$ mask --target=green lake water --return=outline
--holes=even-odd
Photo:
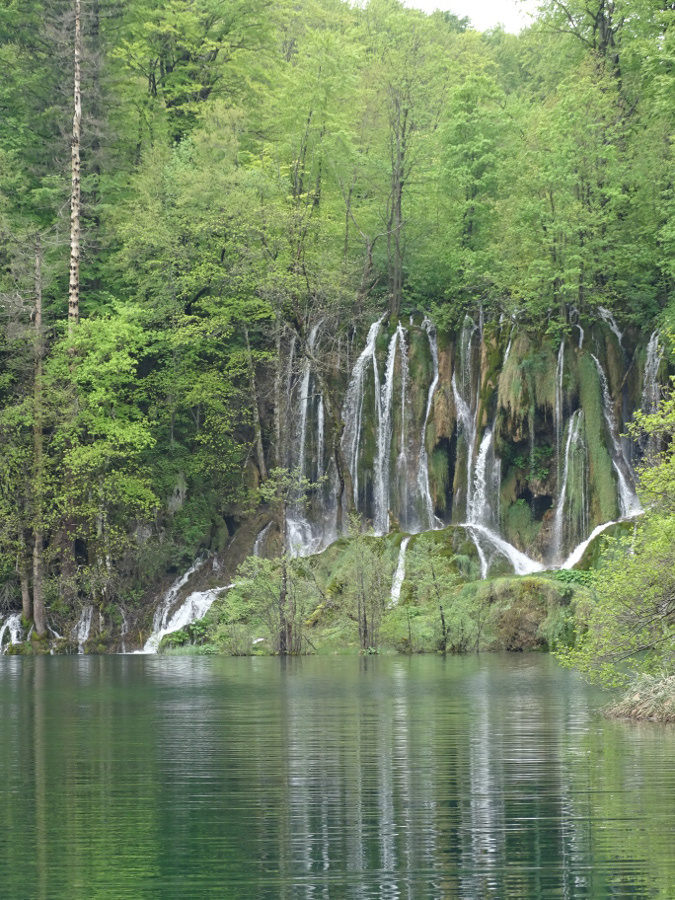
[[[675,898],[675,729],[603,721],[596,711],[606,699],[546,656],[521,654],[455,658],[314,658],[295,660],[133,656],[95,657],[0,658],[0,898],[270,898],[420,900],[427,898]]]

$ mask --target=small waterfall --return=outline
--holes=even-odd
[[[512,347],[512,335],[510,335],[509,338],[502,363],[502,371],[506,365],[509,358]]]
[[[120,631],[121,645],[121,651],[123,655],[127,653],[125,637],[129,634],[129,621],[125,610],[123,607],[119,607],[122,623]]]
[[[577,546],[573,550],[561,565],[561,569],[570,569],[580,562],[589,545],[603,532],[613,525],[617,524],[617,521],[610,521],[596,527],[589,536],[589,537]]]
[[[306,354],[303,363],[299,401],[300,407],[300,415],[297,439],[297,459],[291,467],[293,469],[296,465],[301,477],[305,476],[306,462],[307,431],[308,422],[312,400],[310,393],[311,365],[311,358]],[[314,353],[320,322],[312,327],[308,339],[308,349],[310,353]]]
[[[481,565],[481,578],[487,577],[491,561],[495,552],[508,559],[516,574],[529,574],[543,570],[543,565],[533,560],[502,538],[496,531],[496,517],[491,505],[490,498],[491,490],[494,486],[494,480],[489,478],[488,472],[490,463],[493,458],[493,438],[494,432],[492,428],[486,431],[482,438],[476,461],[473,481],[470,486],[469,497],[467,503],[467,519],[465,526],[470,534],[478,552]]]
[[[205,591],[191,593],[176,611],[166,620],[162,626],[149,637],[143,649],[146,654],[157,654],[162,640],[167,635],[180,630],[202,619],[210,609],[213,603],[220,594],[234,585],[230,585]]]
[[[375,387],[379,389],[379,403],[375,403],[378,413],[374,495],[375,500],[374,517],[374,530],[377,535],[387,534],[389,527],[389,503],[390,461],[393,423],[392,414],[395,360],[399,334],[397,329],[390,339],[386,363],[384,382],[380,388],[377,378]]]
[[[407,400],[409,376],[408,349],[406,339],[406,331],[399,322],[397,330],[400,353],[401,379],[401,410],[399,451],[396,464],[397,475],[399,486],[399,501],[402,521],[407,525],[409,509],[409,492],[408,477],[409,473],[408,452],[407,405]]]
[[[273,523],[271,520],[263,527],[256,537],[253,549],[253,555],[260,558],[263,554],[266,537],[272,527]]]
[[[7,646],[21,644],[23,636],[23,630],[21,622],[21,614],[17,613],[9,616],[5,621],[0,628],[0,655],[6,652]],[[5,636],[7,633],[10,639],[5,643]]]
[[[488,487],[489,483],[487,474],[489,459],[492,449],[493,429],[487,429],[483,436],[476,460],[474,478],[469,493],[467,504],[467,522],[471,524],[478,524],[488,527],[495,524],[491,508]]]
[[[451,384],[455,403],[458,422],[466,444],[467,499],[467,508],[471,489],[474,457],[476,440],[480,387],[480,376],[477,372],[475,391],[473,385],[472,356],[472,343],[474,334],[479,331],[479,327],[467,316],[462,329],[460,341],[460,367],[461,385],[457,383],[457,367],[453,373]]]
[[[563,390],[564,360],[564,338],[561,342],[557,358],[555,378],[555,421],[556,443],[556,450],[558,477],[558,484],[560,484],[561,470],[561,450],[563,426],[563,405],[564,401]]]
[[[598,358],[594,354],[590,354],[597,368],[600,380],[603,398],[603,412],[612,445],[612,461],[617,474],[620,509],[622,518],[631,517],[639,514],[643,511],[632,484],[632,478],[628,464],[625,459],[615,417],[611,398],[606,377]]]
[[[399,603],[403,583],[405,578],[405,561],[407,548],[411,539],[411,536],[405,536],[402,541],[400,547],[397,568],[392,582],[390,607],[394,607]]]
[[[480,537],[484,538],[487,544],[509,561],[517,575],[525,575],[543,571],[545,567],[540,563],[535,561],[506,541],[489,528],[478,524],[466,524],[466,529],[471,534],[478,551],[482,568],[485,551],[480,544]],[[480,576],[485,579],[490,561],[486,559],[484,572]]]
[[[654,414],[658,409],[661,397],[661,386],[658,379],[659,369],[662,361],[663,351],[659,344],[659,333],[654,331],[647,346],[647,354],[643,376],[641,407],[643,414],[648,415]],[[653,456],[659,449],[659,439],[654,435],[642,435],[640,442],[641,450]]]
[[[428,337],[433,368],[433,377],[428,392],[425,416],[421,435],[417,474],[417,483],[419,492],[424,501],[427,519],[427,529],[442,527],[443,523],[435,516],[429,484],[428,455],[426,448],[426,432],[433,404],[433,400],[439,381],[439,364],[437,334],[435,328],[429,319],[425,317],[422,324]]]
[[[583,414],[582,410],[577,410],[570,419],[565,450],[564,463],[561,486],[555,511],[553,527],[552,543],[550,555],[553,562],[559,564],[562,560],[564,511],[573,449],[578,445],[581,439],[581,429],[583,421]]]
[[[598,307],[598,312],[603,320],[609,327],[616,337],[620,348],[624,351],[623,344],[623,334],[619,329],[613,314],[605,307]]]
[[[646,361],[644,370],[641,409],[646,414],[657,412],[661,396],[661,387],[658,379],[658,375],[663,355],[663,351],[659,344],[659,334],[655,331],[652,335],[648,344]]]
[[[179,593],[186,584],[190,578],[200,567],[203,563],[203,559],[200,558],[194,562],[192,566],[170,586],[155,611],[153,619],[152,629],[153,635],[161,630],[167,624],[171,610],[175,604]],[[146,641],[145,652],[157,652],[154,650],[148,649],[148,645],[153,636]]]
[[[379,375],[375,355],[376,343],[383,320],[382,318],[370,326],[365,347],[354,366],[350,382],[348,386],[342,411],[342,416],[345,426],[342,438],[342,443],[352,480],[354,503],[357,509],[359,504],[358,487],[358,468],[359,450],[362,427],[362,419],[364,395],[364,389],[366,366],[370,361],[373,365],[376,389],[376,396],[379,397]]]
[[[325,453],[325,413],[323,395],[319,394],[317,416],[317,459],[316,463],[317,475],[317,480],[321,479],[325,473],[324,461]]]
[[[72,638],[78,642],[78,654],[84,654],[86,650],[84,646],[90,635],[94,609],[93,605],[88,605],[83,608],[79,619],[72,631]]]

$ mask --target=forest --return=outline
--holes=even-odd
[[[503,469],[500,535],[538,564],[564,556],[597,526],[629,518],[638,506],[626,463],[619,460],[619,431],[632,428],[643,518],[614,539],[614,558],[632,540],[629,563],[602,568],[592,589],[607,600],[586,611],[596,643],[573,657],[591,672],[640,652],[640,667],[662,667],[670,657],[675,483],[669,449],[675,414],[672,400],[644,406],[649,335],[660,334],[657,395],[668,382],[668,336],[675,327],[675,4],[661,0],[544,0],[532,25],[516,36],[497,29],[481,33],[452,13],[425,14],[393,0],[126,0],[5,0],[0,12],[0,614],[20,610],[38,645],[94,606],[106,631],[145,617],[156,592],[201,557],[228,554],[238,563],[253,552],[253,538],[274,519],[278,553],[246,563],[259,591],[275,594],[276,652],[302,652],[291,618],[306,622],[334,600],[311,566],[285,560],[291,511],[308,497],[315,509],[327,478],[338,497],[334,537],[372,523],[377,533],[434,531],[467,520],[479,530],[487,524],[475,513],[482,436],[496,434],[489,458]],[[350,460],[347,402],[359,394],[358,420],[376,415],[353,385],[371,335],[373,361],[392,359],[388,384],[404,391],[394,433],[411,408],[416,473],[428,469],[417,519],[377,496],[377,466],[395,469],[396,452],[371,450],[371,464]],[[488,572],[482,549],[469,553],[454,534],[455,562],[427,584],[435,558],[433,536],[418,546],[416,587],[406,593],[408,649],[413,645],[409,608]],[[556,500],[563,516],[568,467],[583,417],[588,493],[575,534],[557,538]],[[386,569],[367,535],[355,539],[348,564],[351,574],[376,571],[391,585],[400,539]],[[375,624],[343,578],[362,650],[373,646]],[[311,383],[316,431],[293,456],[289,429],[308,406]],[[451,638],[452,614],[440,607],[441,648],[468,649],[464,626]],[[452,460],[471,435],[467,476]],[[569,581],[586,589],[595,576],[583,571]],[[462,358],[469,373],[465,386],[454,386]],[[251,595],[232,599],[241,608],[258,601]],[[250,531],[248,550],[231,549]],[[384,425],[378,405],[377,447]],[[317,464],[306,465],[311,440]],[[241,640],[227,620],[230,643]]]

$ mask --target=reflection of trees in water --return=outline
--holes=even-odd
[[[0,833],[11,836],[11,856],[0,841],[0,876],[4,896],[92,896],[96,891],[139,896],[150,882],[166,893],[223,887],[223,895],[295,898],[417,898],[669,896],[675,873],[671,844],[675,814],[671,772],[675,735],[669,729],[629,726],[590,717],[588,690],[544,656],[471,658],[217,659],[108,658],[5,660],[7,677],[0,686],[0,773],[11,801],[0,803]]]

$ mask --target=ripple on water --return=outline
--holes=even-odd
[[[455,658],[318,658],[305,660],[135,657],[4,659],[0,660],[0,894],[9,898],[42,897],[412,898],[674,897],[675,893],[675,820],[674,729],[607,722],[593,712],[605,699],[547,657],[518,655]]]

